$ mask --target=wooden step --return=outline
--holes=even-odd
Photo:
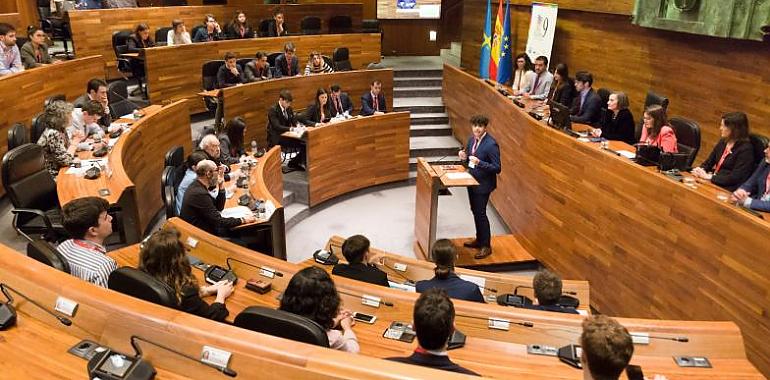
[[[456,266],[465,268],[492,271],[499,271],[517,269],[533,268],[538,266],[536,259],[532,256],[520,244],[513,234],[492,236],[491,244],[492,246],[492,254],[484,259],[478,260],[473,257],[480,250],[463,247],[463,243],[474,239],[471,237],[451,239],[458,251],[458,258],[456,262]]]

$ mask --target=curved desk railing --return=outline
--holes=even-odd
[[[452,351],[451,356],[462,364],[489,376],[505,376],[504,373],[517,373],[525,371],[535,364],[548,366],[554,364],[525,354],[528,364],[523,367],[519,361],[527,343],[560,346],[576,342],[580,333],[581,316],[525,310],[455,300],[456,326],[470,338],[466,348]],[[740,330],[731,322],[708,322],[664,321],[618,318],[633,334],[648,333],[653,337],[648,345],[636,345],[633,363],[644,366],[646,372],[698,378],[724,375],[728,377],[762,378],[745,358]],[[291,278],[302,266],[259,254],[214,237],[176,218],[170,220],[167,226],[173,226],[182,233],[182,242],[191,237],[198,242],[195,247],[188,246],[189,253],[207,263],[231,267],[241,279],[255,278],[271,282],[273,290],[263,296],[243,289],[245,281],[239,281],[236,292],[227,301],[231,319],[243,308],[253,305],[275,307],[279,304],[276,296],[283,291]],[[411,321],[413,306],[418,294],[394,290],[339,277],[333,276],[345,307],[355,311],[376,315],[378,319],[373,325],[358,323],[355,328],[364,354],[381,357],[403,354],[410,350],[411,346],[383,339],[382,332],[393,321]],[[671,355],[697,355],[706,355],[714,366],[711,370],[703,371],[676,367]],[[136,266],[138,259],[138,247],[132,246],[110,254],[122,265]],[[487,328],[489,317],[511,321],[508,331]],[[562,374],[557,367],[553,376],[549,369],[538,371],[542,376],[576,378],[581,375],[578,371]],[[382,300],[377,308],[362,303],[363,294]],[[664,338],[687,337],[689,342],[675,342]],[[258,267],[268,267],[282,275],[272,275]],[[532,322],[532,327],[516,326],[517,322]]]
[[[707,185],[692,189],[625,159],[546,127],[482,81],[451,66],[444,66],[444,98],[455,135],[463,140],[470,134],[468,115],[482,112],[491,118],[489,130],[501,146],[502,170],[492,200],[497,210],[524,247],[536,258],[566,278],[589,280],[592,285],[592,303],[600,312],[612,315],[668,319],[707,320],[733,320],[745,334],[749,359],[765,374],[770,374],[770,348],[763,342],[770,329],[770,320],[767,316],[770,269],[767,259],[770,224],[719,200]]]

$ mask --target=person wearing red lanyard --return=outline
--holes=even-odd
[[[754,172],[751,177],[734,192],[731,197],[731,201],[750,209],[766,212],[770,212],[770,145],[764,151],[765,155],[765,159]]]
[[[458,155],[461,160],[467,163],[469,173],[479,182],[478,186],[468,188],[469,199],[471,210],[474,216],[476,239],[464,243],[465,247],[481,249],[475,256],[476,259],[482,259],[492,254],[491,237],[489,221],[486,213],[486,209],[491,193],[496,187],[496,176],[501,172],[500,153],[499,147],[495,139],[486,132],[489,120],[485,115],[473,115],[470,120],[472,127],[472,135],[467,142],[466,147],[459,151]]]
[[[709,180],[716,185],[731,191],[735,190],[750,177],[755,164],[753,146],[749,140],[749,127],[747,115],[742,112],[732,112],[723,115],[721,120],[720,129],[721,138],[708,157],[700,166],[693,169],[692,174],[697,177],[705,180]]]

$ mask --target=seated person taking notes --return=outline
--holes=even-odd
[[[289,42],[284,45],[284,53],[275,58],[275,63],[276,67],[275,78],[285,77],[298,76],[301,74],[298,68],[298,59],[296,55],[296,49],[293,43]]]
[[[328,99],[328,95],[325,89],[319,88],[317,91],[314,103],[310,104],[303,113],[298,116],[299,121],[308,126],[315,127],[319,127],[324,125],[330,121],[331,115],[330,105]]]
[[[75,276],[99,286],[107,288],[109,275],[117,268],[117,263],[111,258],[105,255],[107,251],[104,245],[104,240],[112,234],[112,218],[107,212],[109,205],[107,201],[98,197],[84,197],[75,199],[64,205],[62,209],[62,224],[72,238],[60,243],[56,250],[68,261],[70,268],[70,273]]]
[[[731,200],[746,208],[766,212],[770,212],[770,144],[764,149],[765,157],[764,161],[759,165],[750,178],[744,183],[731,195]]]
[[[560,277],[554,273],[547,270],[541,270],[533,277],[533,285],[535,296],[538,302],[537,305],[525,305],[524,308],[573,314],[578,314],[577,310],[572,307],[567,307],[559,305],[559,301],[562,295],[562,281]]]
[[[320,53],[314,50],[310,55],[309,59],[304,71],[304,75],[308,75],[324,73],[331,73],[335,70],[325,61]]]
[[[547,70],[548,62],[548,58],[544,56],[540,56],[535,59],[534,67],[535,69],[530,82],[527,85],[524,90],[523,95],[526,98],[534,100],[542,100],[547,98],[553,81],[553,75]]]
[[[207,14],[204,19],[204,23],[205,27],[198,29],[196,33],[193,37],[193,42],[207,42],[220,40],[224,39],[224,35],[219,25],[212,14]]]
[[[242,69],[237,63],[237,58],[234,52],[227,52],[224,56],[225,63],[218,69],[217,76],[217,88],[225,88],[238,85],[242,83]]]
[[[370,243],[368,239],[361,235],[354,235],[345,240],[342,246],[342,251],[345,258],[348,262],[347,264],[340,263],[333,267],[332,274],[378,285],[387,287],[389,286],[387,274],[371,264],[377,259],[370,253]]]
[[[570,118],[572,122],[588,124],[592,125],[599,122],[601,114],[601,99],[592,88],[593,81],[593,77],[591,73],[584,71],[576,72],[575,82],[575,86],[577,93],[572,106]]]
[[[351,100],[347,93],[343,92],[339,84],[334,84],[330,87],[331,93],[330,92],[331,113],[331,117],[336,117],[337,115],[344,114],[350,115],[353,109],[353,105]]]
[[[77,134],[85,136],[87,138],[93,138],[95,144],[85,141],[77,144],[77,151],[93,150],[97,150],[102,147],[101,143],[105,135],[104,130],[97,123],[103,113],[103,108],[100,102],[94,101],[90,101],[81,108],[74,108],[72,112],[71,124],[67,129],[68,136],[71,137]]]
[[[731,191],[735,190],[750,177],[755,166],[754,147],[749,140],[749,127],[747,115],[742,112],[731,112],[722,116],[719,129],[721,138],[708,157],[700,166],[693,169],[692,174],[697,177],[710,181],[716,185]]]
[[[447,239],[439,239],[434,243],[432,248],[431,257],[435,264],[434,272],[435,276],[430,280],[424,280],[416,282],[416,292],[421,293],[429,289],[436,288],[444,289],[451,298],[459,299],[478,302],[485,302],[482,293],[477,285],[469,281],[464,280],[454,273],[454,264],[457,256],[457,252],[451,241]]]
[[[380,80],[375,79],[370,85],[370,91],[366,93],[361,97],[362,107],[360,114],[363,116],[378,115],[387,112],[386,98],[385,97],[381,90],[382,84]]]
[[[666,110],[659,105],[651,105],[645,111],[643,117],[643,126],[641,136],[639,143],[659,147],[663,152],[672,153],[678,153],[677,139],[674,130],[668,124],[666,114]]]

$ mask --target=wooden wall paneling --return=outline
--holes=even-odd
[[[268,151],[259,159],[259,165],[262,165],[262,170],[258,170],[257,174],[251,182],[250,188],[258,187],[260,196],[264,198],[268,196],[272,197],[272,202],[279,208],[283,201],[283,174],[281,170],[282,160],[280,146],[275,146]]]
[[[693,190],[622,158],[608,154],[539,124],[483,82],[455,68],[444,66],[444,99],[456,135],[468,135],[467,114],[482,113],[491,116],[490,131],[501,145],[502,171],[491,201],[523,246],[536,258],[566,278],[587,280],[593,284],[592,303],[601,313],[620,316],[688,320],[732,320],[742,329],[749,359],[765,374],[770,373],[770,352],[763,340],[770,332],[770,319],[763,311],[770,306],[770,267],[764,263],[770,224],[719,201],[713,193]]]
[[[417,20],[383,19],[380,22],[382,33],[382,49],[383,55],[390,56],[398,55],[435,56],[440,55],[440,47],[438,41],[429,41],[429,31],[433,30],[438,33],[440,28],[440,20],[432,19]]]
[[[17,30],[19,36],[26,34],[24,30],[20,25],[20,17],[19,13],[0,13],[0,23],[7,23],[14,26]]]
[[[331,124],[320,128],[314,128],[307,131],[307,148],[309,204],[312,207],[324,201],[359,189],[408,179],[409,143],[409,132],[410,120],[408,112],[394,112],[381,115],[359,118]],[[344,156],[341,156],[340,144],[344,144]]]
[[[348,93],[354,106],[354,113],[359,113],[361,106],[360,96],[370,90],[370,83],[375,79],[379,79],[382,83],[382,90],[386,97],[388,109],[393,109],[393,69],[382,69],[378,70],[358,70],[315,75],[306,77],[281,78],[268,81],[262,81],[224,89],[221,91],[224,105],[224,117],[226,121],[238,116],[244,117],[248,127],[246,141],[256,140],[261,147],[266,143],[266,134],[267,112],[277,101],[279,93],[283,88],[292,91],[293,101],[292,105],[295,112],[303,109],[315,101],[315,95],[318,88],[327,88],[336,83],[342,85],[342,91]]]
[[[16,12],[18,12],[20,16],[20,25],[16,28],[21,31],[21,35],[26,36],[26,30],[27,26],[32,25],[39,25],[39,17],[37,8],[37,4],[36,0],[16,0]],[[7,1],[14,1],[12,0],[4,0]],[[87,55],[93,55],[92,53]]]
[[[329,1],[325,0],[300,0],[298,3],[302,5],[307,4],[325,4],[331,2],[338,4],[362,4],[362,19],[377,19],[376,0],[333,0]],[[251,0],[230,0],[230,4],[237,4],[244,1],[248,2]]]

